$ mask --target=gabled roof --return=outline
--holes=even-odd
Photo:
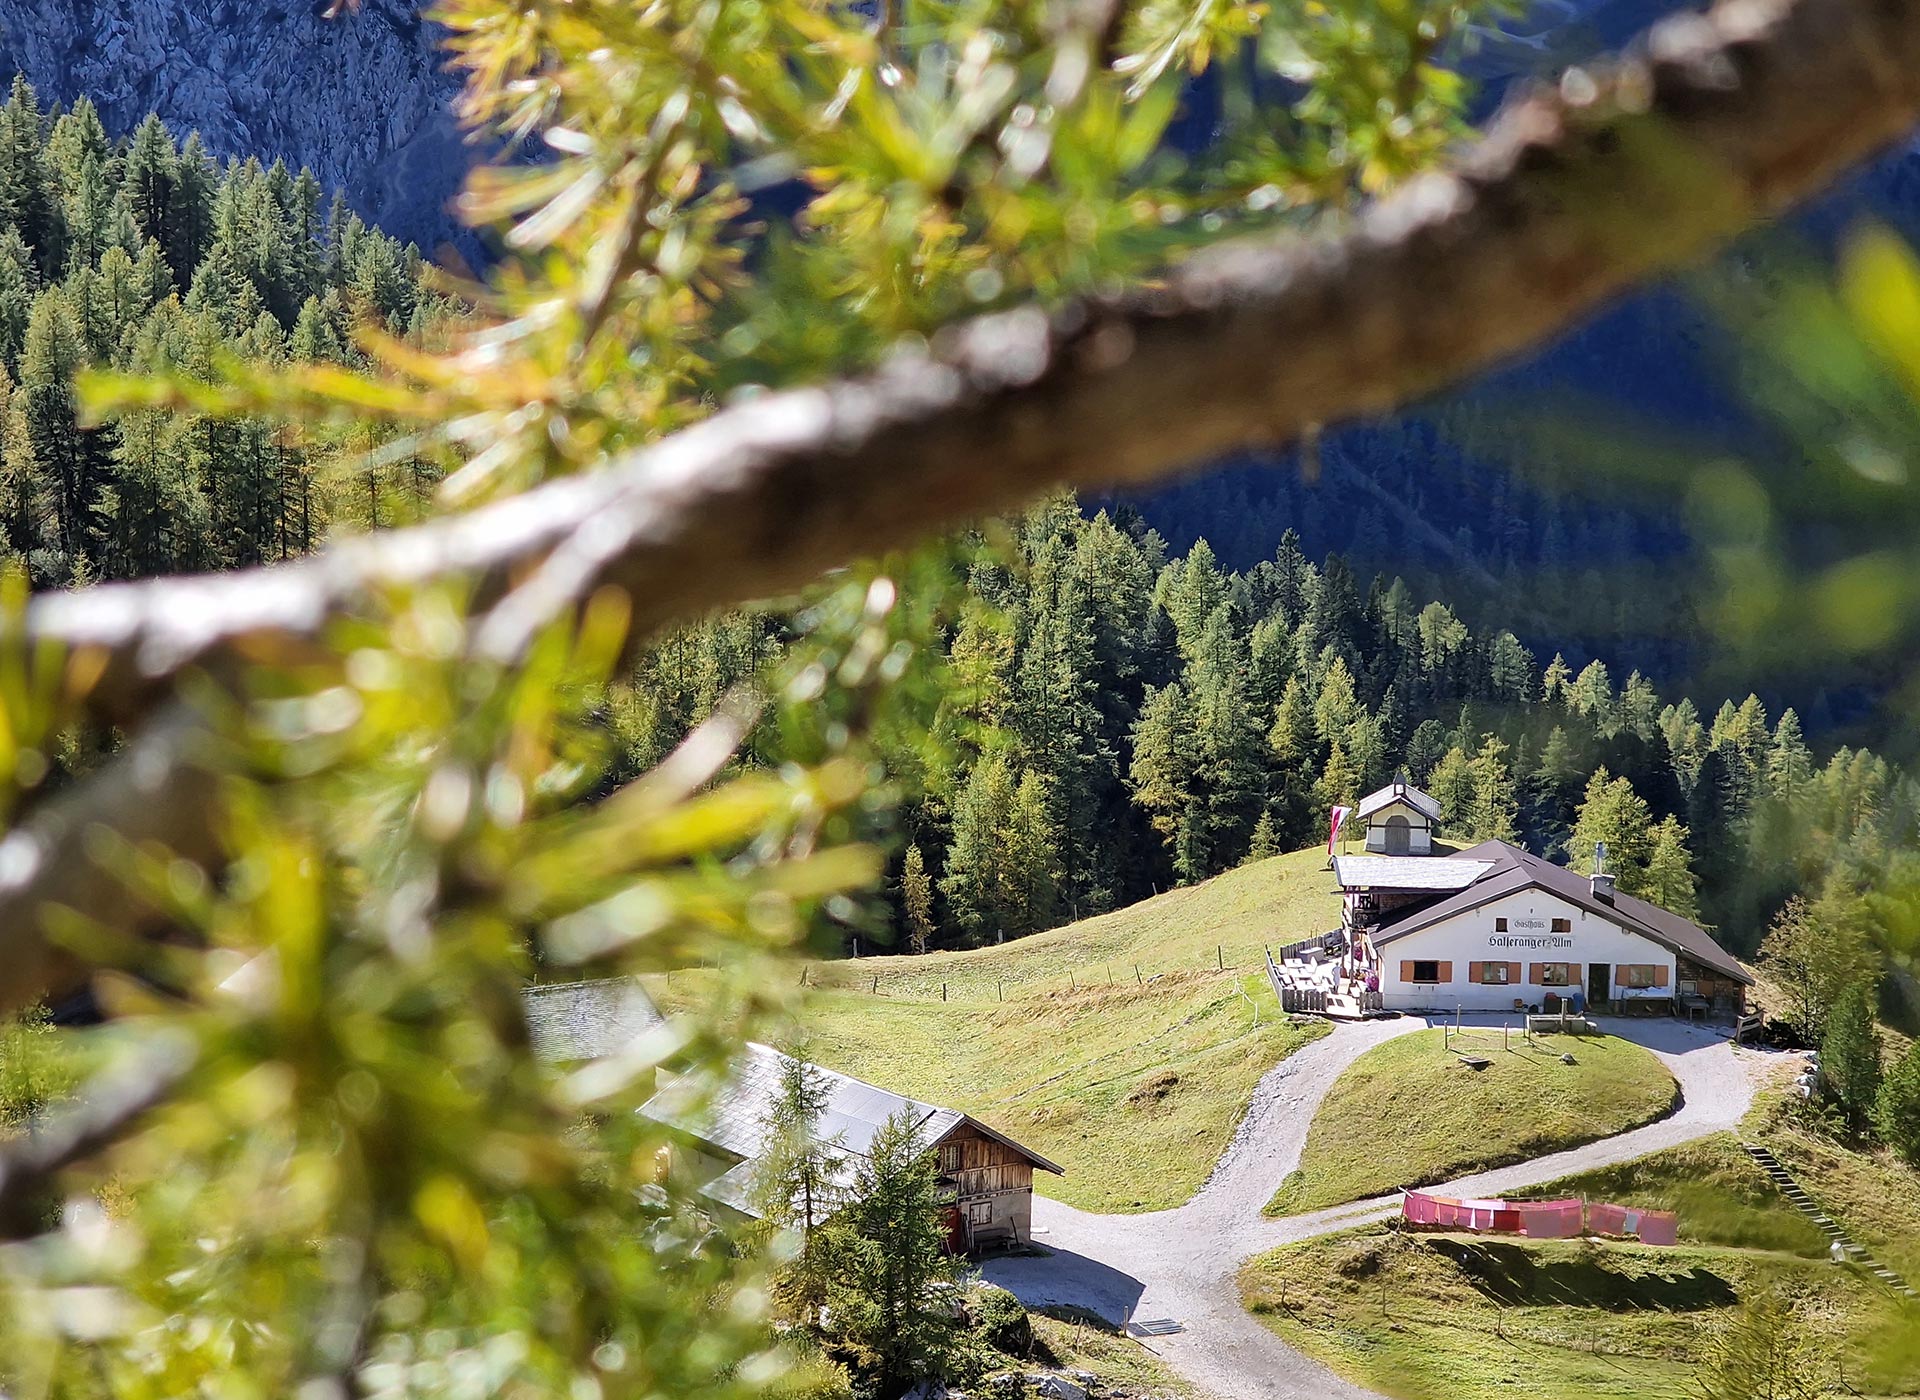
[[[1615,894],[1610,902],[1594,897],[1589,877],[1545,860],[1507,842],[1486,841],[1444,861],[1428,860],[1426,864],[1479,863],[1487,872],[1448,897],[1389,916],[1370,936],[1378,947],[1503,897],[1531,888],[1540,889],[1683,954],[1699,964],[1749,986],[1753,980],[1707,932],[1689,920],[1652,903],[1624,894]]]
[[[1470,885],[1491,869],[1493,862],[1450,856],[1390,856],[1371,854],[1340,854],[1333,859],[1336,882],[1345,889],[1388,889],[1435,892],[1454,891]]]
[[[1356,810],[1356,817],[1363,821],[1376,812],[1396,802],[1404,802],[1434,822],[1441,818],[1441,804],[1434,798],[1401,779],[1361,799]]]
[[[645,1116],[740,1161],[704,1189],[708,1195],[751,1215],[752,1168],[768,1145],[769,1127],[779,1095],[786,1056],[770,1046],[750,1042],[735,1061],[725,1084],[704,1099],[695,1080],[678,1080],[661,1089],[639,1111]],[[1038,1168],[1064,1175],[1062,1167],[960,1111],[923,1103],[816,1064],[827,1090],[827,1106],[815,1128],[819,1141],[831,1141],[848,1159],[869,1155],[873,1139],[884,1124],[904,1114],[915,1125],[917,1139],[930,1150],[964,1124],[1022,1155]],[[850,1159],[842,1173],[850,1182],[854,1165]]]
[[[602,1058],[624,1049],[639,1036],[665,1024],[664,1017],[636,977],[619,977],[558,984],[536,984],[523,989],[524,1014],[535,1053],[543,1061],[570,1062]]]

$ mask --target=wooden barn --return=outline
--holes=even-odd
[[[1061,1167],[960,1111],[923,1103],[817,1065],[828,1091],[827,1107],[814,1131],[847,1158],[841,1189],[853,1191],[858,1164],[883,1124],[904,1114],[915,1126],[920,1140],[936,1158],[940,1184],[949,1201],[946,1218],[951,1248],[958,1254],[1023,1244],[1030,1240],[1034,1169],[1064,1174]],[[639,1111],[670,1129],[676,1139],[668,1172],[688,1182],[723,1211],[742,1218],[758,1216],[753,1200],[758,1163],[766,1145],[786,1057],[770,1046],[748,1044],[721,1090],[703,1103],[689,1081],[669,1082]]]

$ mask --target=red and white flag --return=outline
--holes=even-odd
[[[1352,807],[1336,805],[1331,811],[1330,827],[1328,843],[1328,854],[1331,858],[1344,821],[1353,811]]]

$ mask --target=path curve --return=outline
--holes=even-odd
[[[1136,1215],[1098,1215],[1036,1195],[1033,1228],[1050,1256],[992,1260],[984,1275],[1030,1304],[1084,1307],[1116,1323],[1172,1319],[1182,1331],[1152,1338],[1151,1346],[1188,1380],[1220,1400],[1367,1400],[1375,1393],[1353,1385],[1282,1341],[1243,1309],[1236,1277],[1244,1260],[1273,1248],[1386,1218],[1398,1210],[1398,1194],[1282,1219],[1261,1215],[1283,1178],[1297,1166],[1308,1125],[1335,1080],[1357,1057],[1388,1039],[1427,1027],[1421,1017],[1342,1024],[1281,1062],[1260,1079],[1245,1117],[1207,1182],[1188,1202],[1172,1210]],[[1652,1050],[1675,1076],[1683,1096],[1678,1110],[1658,1122],[1579,1147],[1457,1180],[1437,1189],[1451,1195],[1480,1196],[1522,1189],[1576,1171],[1616,1164],[1735,1127],[1750,1107],[1766,1053],[1732,1047],[1719,1032],[1662,1021],[1603,1018],[1607,1031]]]

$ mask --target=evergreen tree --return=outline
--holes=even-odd
[[[1441,806],[1440,825],[1449,835],[1462,835],[1472,818],[1475,784],[1472,764],[1463,750],[1457,746],[1449,748],[1427,777],[1427,790]]]
[[[1825,1039],[1833,1010],[1850,987],[1878,985],[1879,957],[1857,912],[1839,898],[1827,898],[1812,904],[1798,894],[1788,899],[1775,918],[1758,951],[1771,979],[1790,998],[1783,1015],[1808,1044],[1818,1045]]]
[[[55,195],[47,171],[45,157],[46,130],[37,95],[22,75],[16,73],[7,103],[0,110],[0,220],[18,232],[44,274],[55,274],[60,268]]]
[[[164,251],[174,236],[172,222],[175,215],[179,184],[178,153],[172,137],[157,115],[149,114],[137,128],[126,156],[122,184],[131,214],[142,236]]]
[[[944,1375],[946,1359],[959,1339],[961,1324],[950,1294],[963,1266],[946,1252],[945,1207],[932,1155],[920,1141],[918,1125],[904,1112],[880,1127],[859,1163],[851,1200],[841,1215],[846,1229],[828,1301],[836,1343],[848,1350],[881,1397],[898,1397],[920,1379]]]
[[[1645,890],[1653,837],[1649,809],[1625,778],[1613,778],[1603,765],[1590,777],[1567,844],[1570,865],[1586,873],[1594,870],[1596,848],[1603,842],[1607,851],[1606,867],[1621,892],[1638,895]]]
[[[1881,1141],[1913,1167],[1920,1168],[1920,1042],[1914,1042],[1888,1069],[1876,1097],[1873,1121],[1874,1128]]]
[[[1687,831],[1671,814],[1653,828],[1645,876],[1639,894],[1654,903],[1691,920],[1699,917],[1697,885],[1687,844]]]
[[[822,1135],[820,1126],[830,1106],[831,1084],[825,1073],[796,1056],[780,1056],[780,1081],[764,1130],[764,1146],[755,1166],[751,1194],[765,1226],[792,1238],[772,1281],[777,1308],[784,1318],[812,1331],[820,1326],[832,1289],[838,1254],[836,1232],[826,1227],[847,1196],[841,1179],[848,1158],[842,1138]]]
[[[1857,1138],[1870,1131],[1881,1087],[1882,1073],[1880,1036],[1874,1025],[1872,1000],[1866,984],[1856,982],[1842,991],[1830,1015],[1821,1045],[1820,1074],[1824,1090],[1839,1110],[1848,1132]]]
[[[1265,859],[1282,853],[1283,848],[1280,841],[1279,827],[1270,809],[1263,809],[1253,831],[1247,859],[1251,861]]]
[[[992,751],[978,759],[954,805],[951,843],[940,887],[959,927],[977,943],[1006,933],[1013,911],[1009,908],[1005,840],[1012,823],[1015,789],[1004,755]]]
[[[1474,842],[1497,840],[1511,842],[1517,839],[1518,802],[1516,785],[1506,761],[1508,746],[1496,737],[1489,734],[1469,764],[1471,792],[1462,825],[1465,839]]]
[[[919,954],[927,952],[936,927],[933,904],[933,884],[918,843],[910,844],[904,857],[901,884],[901,901],[905,916],[908,951]]]

